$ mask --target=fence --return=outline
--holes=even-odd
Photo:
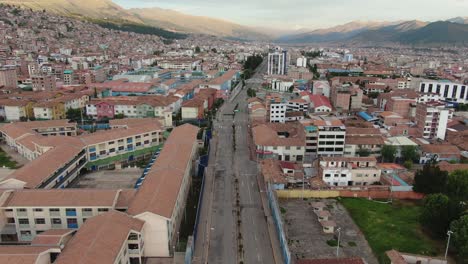
[[[278,236],[280,244],[282,254],[283,258],[285,264],[290,264],[291,262],[291,255],[289,250],[287,241],[286,237],[284,233],[283,225],[279,208],[278,206],[276,197],[274,192],[272,189],[270,184],[268,184],[267,189],[267,195],[269,204],[277,231]]]
[[[192,262],[192,258],[194,250],[194,238],[191,236],[188,237],[188,239],[185,254],[185,259],[184,263],[187,264],[191,264]]]
[[[421,200],[424,196],[423,194],[417,193],[410,190],[395,190],[391,191],[389,187],[381,187],[379,188],[346,188],[340,189],[318,190],[303,190],[299,189],[285,190],[277,190],[276,193],[279,198],[325,198],[348,197],[380,199],[387,199],[391,197],[397,199]]]

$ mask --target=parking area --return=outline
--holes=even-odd
[[[305,200],[299,199],[280,199],[279,203],[284,225],[286,236],[292,256],[299,259],[306,258],[331,258],[336,257],[336,247],[338,236],[337,228],[341,228],[339,257],[351,257],[356,256],[364,258],[370,264],[377,264],[378,262],[363,235],[343,206],[333,199],[309,199]],[[323,210],[330,212],[330,216],[328,220],[336,223],[333,232],[328,234],[324,233],[322,225],[318,220],[318,216],[314,212],[313,206],[319,201],[325,205]]]
[[[143,169],[137,168],[124,168],[126,169],[114,170],[104,170],[88,173],[84,175],[79,176],[68,188],[84,188],[107,189],[120,189],[134,188],[136,182],[141,176],[143,172]]]

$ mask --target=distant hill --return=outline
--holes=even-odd
[[[440,21],[438,22],[430,23],[424,27],[414,30],[405,32],[397,36],[397,38],[393,41],[398,41],[403,43],[412,44],[422,44],[427,43],[432,44],[453,43],[463,43],[468,44],[468,24],[464,24],[456,23],[445,21]]]
[[[89,18],[93,21],[99,21],[104,25],[116,24],[122,26],[128,29],[138,25],[143,27],[148,26],[157,28],[155,32],[163,30],[175,32],[204,34],[241,39],[254,40],[265,40],[269,38],[267,35],[248,27],[222,20],[199,16],[194,16],[185,14],[171,10],[157,8],[125,9],[109,0],[0,0],[0,3],[11,4],[38,10],[43,10],[67,16],[71,16],[85,18]]]
[[[454,17],[456,18],[452,18],[445,21],[456,23],[463,24],[468,24],[468,17]]]
[[[438,44],[468,44],[468,23],[462,18],[449,19],[455,22],[445,21],[440,21],[431,23],[415,20],[396,23],[378,24],[356,24],[352,25],[348,24],[328,29],[323,29],[291,36],[287,36],[277,39],[278,42],[297,43],[326,42],[374,43],[391,42],[397,42],[407,44],[427,45]]]
[[[268,36],[254,29],[227,21],[208,17],[190,15],[171,10],[158,8],[141,8],[139,9],[130,9],[127,11],[133,14],[139,19],[142,20],[145,24],[164,28],[176,31],[188,33],[196,33],[220,36],[221,37],[230,37],[242,39],[268,39]]]
[[[378,28],[392,24],[391,22],[368,22],[355,21],[348,23],[329,28],[315,30],[307,32],[302,32],[295,34],[286,35],[276,39],[277,42],[294,43],[324,42],[331,42],[345,40],[353,37],[357,35],[362,32],[373,29]]]
[[[142,23],[142,21],[137,18],[132,14],[110,0],[0,0],[0,3],[10,4],[30,8],[34,10],[42,10],[67,16],[82,16],[97,19],[112,19],[125,20],[136,23]]]
[[[411,31],[416,30],[425,26],[429,23],[425,22],[414,20],[412,21],[408,21],[404,22],[394,25],[386,26],[376,29],[364,31],[358,34],[347,40],[353,42],[390,42],[397,41],[399,37],[402,33]]]

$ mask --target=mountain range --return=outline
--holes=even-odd
[[[37,10],[44,10],[61,15],[103,20],[115,22],[135,23],[181,33],[186,33],[205,34],[226,37],[250,40],[265,40],[270,39],[269,36],[249,27],[223,20],[207,17],[190,15],[171,10],[156,8],[126,9],[114,3],[110,0],[0,0],[0,3],[16,5]]]
[[[455,17],[445,21],[425,22],[416,20],[410,21],[379,22],[373,21],[356,21],[328,28],[312,30],[303,29],[289,31],[255,27],[250,27],[219,19],[201,16],[195,16],[171,10],[158,8],[148,8],[126,9],[114,3],[110,0],[0,0],[0,3],[17,5],[38,10],[44,10],[62,15],[77,17],[108,24],[113,23],[128,25],[132,24],[164,30],[171,32],[197,34],[204,34],[222,37],[246,40],[262,40],[292,44],[304,44],[318,42],[347,42],[360,43],[397,42],[409,44],[460,43],[468,43],[468,17]]]

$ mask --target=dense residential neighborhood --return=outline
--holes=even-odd
[[[0,263],[22,264],[37,263],[304,263],[332,264],[363,263],[427,264],[468,263],[468,70],[468,49],[465,45],[419,47],[392,43],[377,45],[322,43],[297,45],[279,44],[264,40],[250,41],[240,38],[178,33],[150,34],[136,25],[114,25],[112,19],[105,23],[16,5],[15,1],[0,6]]]

